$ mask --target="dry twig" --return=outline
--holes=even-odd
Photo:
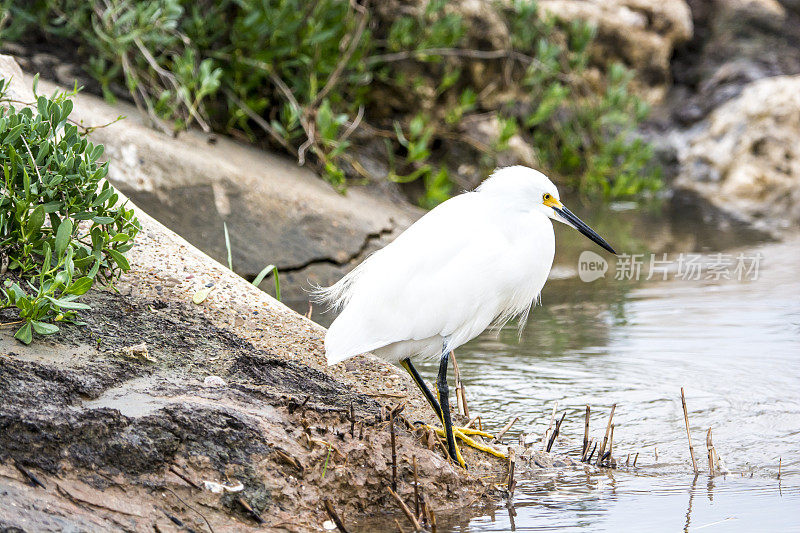
[[[455,389],[456,398],[457,402],[457,406],[461,414],[469,419],[469,411],[466,400],[464,387],[461,378],[460,370],[453,350],[450,354],[454,369]]]
[[[546,450],[549,454],[555,441],[560,431],[560,428],[562,424],[566,414],[566,412],[564,412],[558,422],[557,422],[549,441]]]
[[[689,424],[688,417],[688,413],[685,398],[684,389],[685,388],[681,387],[681,398],[684,416],[686,431],[692,463],[694,472],[698,474],[698,469],[696,461],[691,437]]]
[[[597,459],[596,466],[601,466],[601,463],[604,457],[604,454],[609,437],[611,429],[614,412],[615,412],[616,404],[613,404],[610,413],[604,438],[599,450]]]
[[[344,525],[343,521],[336,511],[331,502],[328,498],[324,498],[323,503],[324,507],[327,513],[338,529],[343,533],[349,533]]]
[[[390,488],[388,488],[389,493],[395,500],[400,508],[406,516],[413,527],[415,531],[422,531],[421,526],[416,518],[406,504],[396,492]]]
[[[583,443],[582,453],[581,458],[584,459],[587,452],[588,452],[589,442],[589,432],[590,412],[590,408],[587,404],[585,414],[585,423]]]
[[[511,420],[504,426],[501,429],[495,436],[494,441],[496,442],[500,442],[502,438],[505,434],[519,419],[519,417],[515,417]]]

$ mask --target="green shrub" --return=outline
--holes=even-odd
[[[109,165],[98,163],[104,147],[88,142],[77,126],[68,120],[72,109],[71,95],[62,93],[50,98],[37,96],[36,112],[29,107],[16,108],[21,102],[4,102],[0,110],[0,158],[3,174],[0,184],[0,271],[3,281],[0,287],[0,309],[15,309],[19,325],[15,337],[26,344],[31,342],[33,332],[45,335],[59,331],[55,322],[77,320],[76,311],[90,307],[76,300],[91,288],[96,280],[109,284],[122,272],[130,269],[125,255],[140,227],[131,210],[119,204],[119,196],[105,179]],[[0,80],[0,102],[5,98],[6,80]]]
[[[420,181],[423,185],[419,202],[428,206],[447,198],[453,188],[449,178],[463,161],[476,162],[482,175],[493,168],[515,134],[533,146],[543,170],[588,196],[621,197],[643,195],[660,187],[660,177],[651,171],[652,148],[632,134],[648,110],[629,90],[631,75],[623,66],[590,65],[589,47],[596,31],[589,25],[541,15],[534,0],[497,3],[495,7],[503,16],[511,37],[510,50],[470,50],[469,24],[443,0],[429,0],[415,11],[413,2],[394,13],[382,13],[386,6],[342,0],[152,0],[144,3],[131,0],[4,0],[9,13],[0,37],[13,40],[33,31],[79,43],[87,60],[87,69],[110,98],[124,84],[138,106],[163,126],[165,119],[180,129],[195,121],[203,128],[246,135],[251,141],[267,143],[317,167],[337,188],[344,188],[347,178],[385,178],[399,182]],[[500,137],[487,144],[470,139],[464,132],[465,119],[477,115],[493,115],[501,126]],[[480,62],[487,80],[474,80],[470,69]]]

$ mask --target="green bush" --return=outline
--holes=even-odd
[[[660,187],[660,177],[651,171],[652,148],[632,134],[648,108],[628,90],[632,76],[622,65],[592,65],[588,51],[595,32],[589,25],[542,16],[533,0],[497,3],[512,39],[508,50],[470,50],[469,24],[443,0],[429,0],[416,10],[411,2],[387,15],[386,6],[342,0],[150,0],[5,0],[8,16],[0,38],[16,40],[36,31],[50,39],[67,39],[79,44],[87,60],[87,71],[98,80],[108,98],[123,89],[163,128],[166,120],[181,129],[196,121],[203,128],[246,135],[252,142],[265,142],[317,167],[339,189],[352,177],[423,183],[419,202],[428,207],[448,198],[454,187],[449,177],[463,161],[476,162],[482,175],[493,168],[516,133],[533,146],[543,170],[588,196],[621,197],[643,195]],[[501,126],[499,138],[488,144],[474,141],[463,130],[469,116],[493,114]],[[479,63],[487,79],[476,81],[470,71]]]
[[[104,147],[90,143],[69,118],[72,109],[71,94],[58,94],[51,98],[37,96],[36,112],[29,107],[14,107],[26,103],[5,101],[6,81],[0,79],[0,160],[3,170],[0,201],[0,276],[3,280],[0,290],[0,309],[16,309],[18,328],[14,337],[27,344],[31,342],[33,333],[46,335],[59,331],[55,322],[77,320],[76,311],[90,307],[76,300],[91,288],[96,280],[109,284],[122,272],[130,269],[125,255],[140,227],[131,210],[119,204],[119,196],[105,179],[109,166],[98,162]]]

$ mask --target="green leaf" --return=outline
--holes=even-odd
[[[66,293],[78,296],[85,294],[92,286],[94,280],[90,276],[86,276],[80,278],[76,280],[69,286],[65,290]]]
[[[110,250],[109,252],[113,259],[116,263],[122,270],[126,272],[130,269],[130,265],[124,255],[116,250]]]
[[[51,254],[52,254],[50,246],[48,242],[44,242],[43,246],[44,252],[44,257],[41,270],[41,274],[40,283],[44,280],[44,275],[50,270],[51,260]]]
[[[24,192],[26,200],[30,198],[31,194],[30,195],[31,180],[30,176],[26,168],[23,168],[23,184]]]
[[[45,210],[43,205],[38,205],[32,212],[26,226],[26,230],[27,238],[29,239],[39,232],[45,220]]]
[[[18,340],[22,342],[27,345],[31,343],[32,339],[32,330],[31,323],[28,322],[18,329],[14,336]]]
[[[89,305],[64,299],[59,299],[48,296],[45,296],[48,300],[56,306],[60,308],[76,310],[87,310],[91,309]]]
[[[252,285],[259,286],[264,279],[269,274],[273,271],[277,272],[276,266],[272,264],[265,266],[259,273],[252,282]]]
[[[56,257],[60,258],[63,254],[71,238],[73,227],[72,221],[68,218],[64,218],[59,225],[56,234],[55,247]]]
[[[37,108],[38,112],[42,117],[46,117],[48,113],[48,99],[44,96],[39,96],[37,100]]]
[[[226,222],[223,222],[224,235],[227,253],[228,268],[233,271],[232,264],[232,252],[230,238]]]
[[[32,321],[31,323],[34,331],[39,334],[44,335],[48,335],[53,334],[59,331],[58,326],[44,322],[38,321]]]

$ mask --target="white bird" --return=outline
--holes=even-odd
[[[477,336],[492,324],[499,325],[519,315],[521,328],[533,303],[537,301],[551,268],[556,246],[551,219],[571,226],[610,252],[615,253],[611,246],[562,204],[556,186],[542,173],[521,165],[498,169],[475,190],[451,198],[427,213],[387,246],[373,254],[334,285],[318,290],[318,298],[341,312],[331,325],[325,337],[326,358],[329,366],[368,351],[391,362],[399,363],[409,372],[442,422],[450,456],[465,466],[453,436],[457,436],[468,444],[498,454],[467,437],[476,432],[452,427],[446,374],[450,352]],[[411,359],[427,359],[441,357],[437,385],[441,406],[412,365]]]

